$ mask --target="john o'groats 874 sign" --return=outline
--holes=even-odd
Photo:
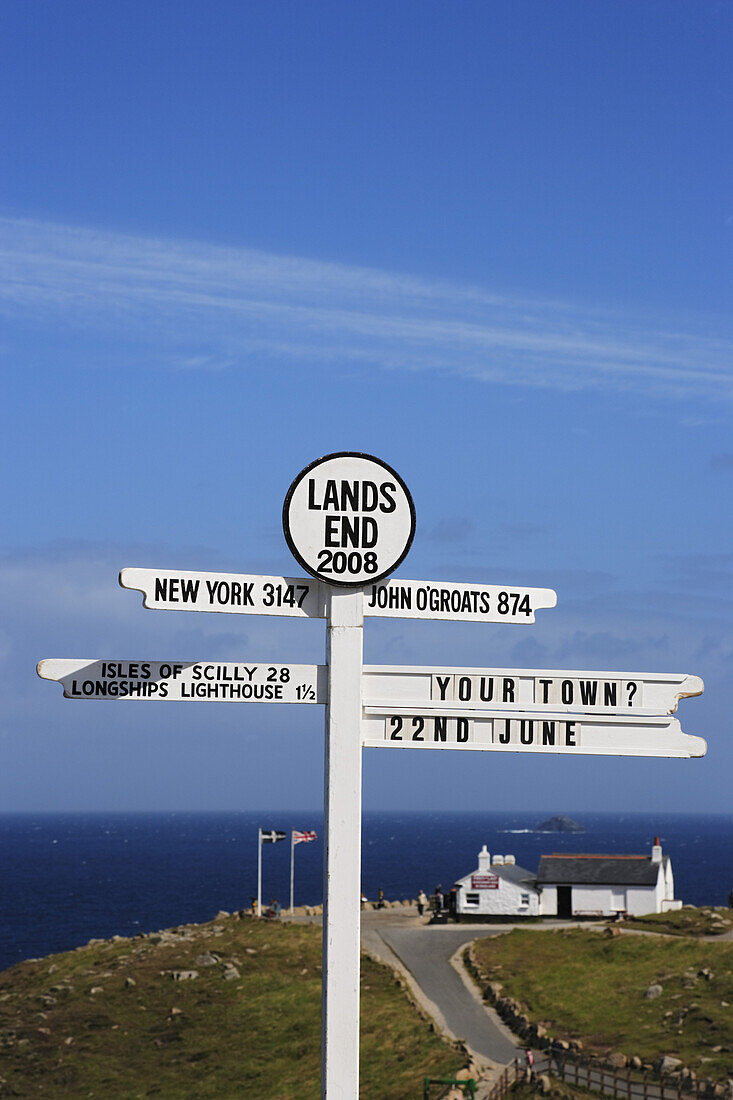
[[[286,540],[295,558],[308,573],[330,584],[348,587],[361,587],[386,577],[401,563],[410,548],[415,530],[415,512],[413,500],[402,478],[386,462],[369,455],[350,452],[341,452],[327,455],[313,462],[299,473],[290,486],[283,507],[283,526]]]

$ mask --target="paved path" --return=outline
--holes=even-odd
[[[449,1030],[455,1037],[464,1039],[469,1047],[483,1058],[502,1064],[512,1061],[517,1053],[516,1043],[509,1037],[509,1032],[498,1020],[494,1021],[479,997],[464,982],[451,964],[450,959],[460,947],[479,936],[486,935],[486,928],[432,926],[404,927],[386,925],[378,928],[378,934],[408,970],[427,998],[437,1006]]]

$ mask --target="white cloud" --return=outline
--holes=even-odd
[[[524,300],[483,290],[341,264],[326,263],[244,249],[157,240],[18,219],[0,219],[0,310],[16,320],[62,325],[144,342],[157,365],[186,370],[247,369],[254,354],[282,358],[297,366],[302,361],[377,366],[387,370],[449,372],[473,379],[539,387],[578,389],[604,386],[676,397],[730,398],[733,388],[732,341],[726,333],[711,337],[709,319],[689,319],[686,330],[644,324],[628,316],[580,309],[568,303]]]

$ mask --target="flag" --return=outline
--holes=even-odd
[[[268,831],[260,830],[260,835],[262,843],[275,843],[284,840],[286,837],[286,832],[274,830]]]
[[[294,845],[302,842],[306,843],[317,840],[317,834],[315,830],[305,831],[300,831],[292,830],[292,841]]]

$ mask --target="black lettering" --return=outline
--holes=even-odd
[[[495,725],[498,731],[497,734],[497,740],[503,744],[508,744],[510,740],[510,719],[504,719],[504,728],[503,733],[500,729],[500,720],[495,720]]]
[[[461,717],[456,719],[457,730],[456,739],[458,743],[464,743],[468,741],[469,735],[469,724],[468,719]]]
[[[567,679],[562,681],[561,686],[561,699],[563,704],[568,705],[573,704],[574,690],[573,682]]]
[[[390,513],[394,511],[396,507],[396,502],[393,495],[396,491],[396,487],[394,483],[388,482],[380,484],[380,491],[383,501],[380,505],[380,510],[384,513]]]
[[[336,483],[334,479],[327,479],[323,502],[323,510],[331,509],[335,511],[339,511],[339,502],[338,491]]]
[[[503,702],[515,703],[515,681],[511,678],[504,677],[503,682]]]
[[[480,692],[479,692],[481,701],[488,702],[493,699],[494,691],[494,677],[482,677],[480,679]]]
[[[182,579],[181,583],[182,589],[183,602],[195,602],[197,598],[200,582],[199,580],[186,579]]]
[[[447,738],[447,717],[434,717],[434,741],[446,742]]]
[[[556,725],[555,721],[542,721],[542,745],[555,745],[556,741]]]
[[[316,502],[315,495],[315,486],[316,484],[314,479],[310,478],[308,481],[308,510],[320,510],[321,506]]]
[[[358,547],[360,544],[359,537],[360,517],[356,516],[352,517],[345,515],[341,517],[341,540],[340,544],[343,547],[349,546]],[[335,544],[327,543],[327,545],[340,545]],[[332,521],[336,522],[335,516]]]
[[[375,519],[368,517],[363,517],[361,521],[361,547],[367,549],[376,546],[378,536],[378,525]]]
[[[458,697],[460,701],[470,701],[471,697],[471,681],[469,677],[464,676],[459,678],[458,683]]]
[[[576,721],[566,722],[565,725],[566,730],[565,735],[565,744],[569,746],[577,746],[576,736],[577,737]]]
[[[604,706],[617,706],[617,684],[614,682],[606,682],[604,685]]]
[[[549,688],[552,683],[552,679],[543,679],[539,678],[538,682],[542,687],[542,697],[541,702],[546,704],[549,700]]]
[[[376,510],[378,502],[378,490],[376,485],[370,481],[365,481],[361,483],[362,489],[362,494],[361,511],[366,512],[372,512]]]
[[[534,737],[534,725],[533,720],[528,720],[522,719],[520,722],[520,742],[525,745],[529,745],[533,743]]]
[[[424,718],[418,716],[412,719],[413,732],[412,741],[421,742],[425,741],[422,735],[425,724]]]
[[[325,536],[324,541],[326,547],[338,547],[341,545],[339,539],[338,531],[339,523],[341,517],[333,516],[328,516],[325,522]]]
[[[350,510],[354,512],[359,511],[359,492],[360,482],[355,482],[341,481],[341,510],[346,511]]]
[[[447,698],[447,690],[451,679],[450,675],[444,676],[435,675],[435,679],[440,693],[440,701],[445,701]]]
[[[582,705],[595,705],[597,700],[598,685],[598,681],[586,681],[580,680],[579,685]]]
[[[156,577],[155,580],[155,601],[161,600],[163,601],[167,600],[167,587],[168,583],[167,579]]]

